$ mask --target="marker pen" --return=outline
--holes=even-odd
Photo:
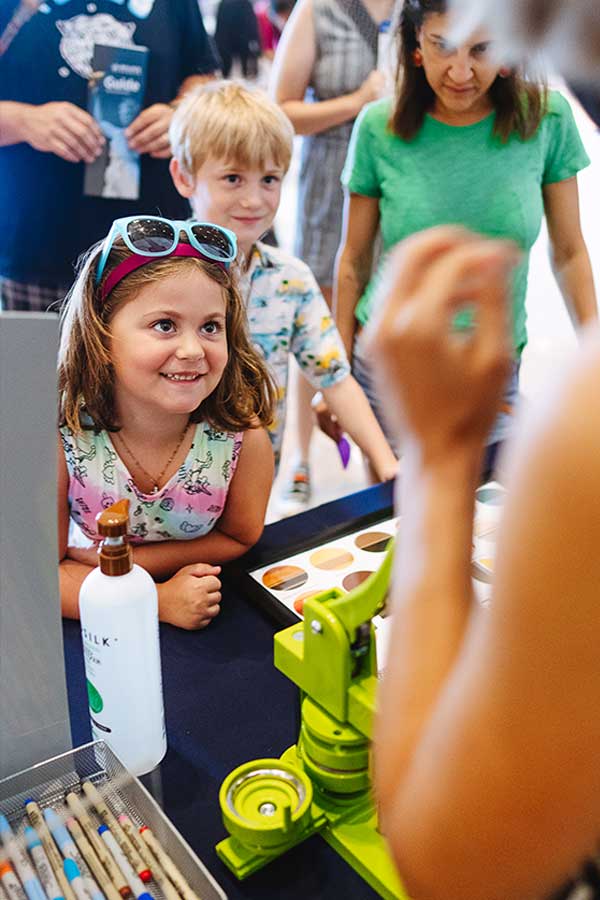
[[[76,846],[61,819],[51,807],[44,810],[44,818],[51,832],[65,859],[72,859],[76,864],[79,872],[84,884],[85,889],[91,900],[104,900],[104,896],[93,879],[87,873],[87,868]]]
[[[146,896],[145,887],[134,871],[125,857],[110,830],[105,824],[98,827],[98,833],[102,838],[119,867],[125,875],[131,888],[138,899],[143,896]]]
[[[79,798],[73,791],[66,795],[67,805],[76,818],[102,865],[108,874],[116,889],[124,900],[130,897],[132,892],[123,873],[98,835],[96,828],[89,817],[85,807]]]
[[[66,820],[66,825],[87,865],[98,884],[101,890],[105,895],[107,900],[123,900],[100,861],[90,843],[87,839],[81,827],[74,818],[71,817]]]
[[[67,858],[63,863],[65,875],[67,878],[76,896],[77,900],[89,900],[89,898],[82,878],[78,867],[74,860]]]
[[[129,838],[144,861],[152,872],[153,878],[156,883],[160,888],[165,896],[165,900],[180,900],[180,896],[161,868],[149,847],[141,838],[130,818],[126,814],[121,814],[118,818],[119,823]]]
[[[31,825],[35,828],[43,846],[62,894],[65,900],[75,900],[75,896],[64,874],[62,857],[56,845],[44,820],[41,809],[33,799],[29,799],[25,801],[25,808]]]
[[[40,880],[49,900],[64,900],[61,890],[56,879],[47,855],[44,849],[40,838],[34,828],[27,825],[24,829],[24,835],[26,846],[29,851],[32,858]]]
[[[197,896],[174,863],[159,843],[150,829],[146,826],[142,826],[139,831],[143,839],[148,845],[164,871],[173,883],[177,890],[185,900],[200,900]]]
[[[82,788],[86,796],[95,808],[105,824],[109,827],[110,831],[133,870],[142,881],[146,883],[152,879],[152,874],[128,839],[96,787],[91,782],[83,781]]]
[[[0,813],[0,838],[11,862],[21,882],[29,900],[47,900],[44,890],[32,867],[25,850],[17,841],[5,816]]]
[[[0,880],[6,893],[11,900],[27,900],[26,894],[23,890],[19,881],[10,863],[5,859],[0,859]]]

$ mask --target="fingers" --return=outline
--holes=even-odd
[[[129,145],[131,149],[141,154],[145,153],[161,155],[170,154],[170,142],[167,128],[159,123],[156,127],[154,125],[140,134],[134,141],[130,141]]]
[[[376,338],[378,347],[389,352],[395,350],[398,337],[409,332],[414,339],[420,335],[424,340],[447,335],[450,320],[460,307],[472,302],[477,308],[477,337],[495,336],[499,340],[507,333],[508,311],[508,273],[518,258],[514,247],[506,242],[485,240],[456,229],[436,229],[406,244],[400,249],[395,261],[394,282],[388,290],[385,310],[380,320]]]
[[[221,570],[221,566],[216,566],[206,563],[197,563],[192,565],[186,566],[180,571],[193,575],[197,577],[201,577],[220,574]]]
[[[157,115],[159,115],[162,104],[153,104],[152,106],[148,107],[141,112],[126,129],[125,133],[129,141],[137,137],[137,135],[156,120]]]
[[[173,112],[171,108],[165,104],[155,104],[142,112],[127,129],[126,134],[131,149],[141,153],[148,153],[159,156],[163,156],[170,152],[170,145],[168,131]]]
[[[148,151],[150,156],[157,159],[169,159],[172,155],[172,150],[170,142],[167,135],[167,139],[163,144],[161,149],[150,151]]]
[[[100,145],[105,144],[105,138],[99,125],[95,119],[86,111],[72,104],[64,104],[69,107],[71,115],[71,121],[76,122],[84,129],[89,136],[91,140]]]
[[[97,158],[100,152],[100,148],[92,149],[95,145],[83,136],[77,135],[65,127],[57,134],[53,136],[53,148],[56,153],[69,161],[91,163]]]
[[[216,576],[210,575],[208,576],[204,576],[198,579],[199,581],[199,586],[208,594],[219,592],[221,588],[221,582]]]
[[[54,139],[62,150],[66,147],[67,155],[76,157],[76,161],[92,162],[98,157],[105,143],[105,139],[96,122],[88,113],[72,104],[62,104],[54,123]]]
[[[205,614],[207,618],[212,619],[216,617],[220,612],[221,593],[217,593],[209,596],[210,605],[205,608]]]
[[[208,601],[208,605],[203,604],[199,604],[192,617],[190,628],[194,630],[198,630],[207,626],[220,614],[220,605],[221,595],[218,593],[214,595],[209,595]],[[218,597],[218,600],[214,599]]]

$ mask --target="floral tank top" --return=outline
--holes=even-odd
[[[235,471],[242,443],[242,432],[235,434],[215,430],[206,423],[198,423],[191,447],[181,467],[158,492],[149,494],[141,492],[112,444],[108,432],[85,431],[75,436],[66,426],[59,428],[69,476],[68,498],[71,518],[92,541],[99,541],[95,518],[97,514],[120,499],[130,499],[130,535],[132,543],[192,539],[209,533],[223,512],[230,483]]]

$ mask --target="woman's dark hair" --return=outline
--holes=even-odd
[[[291,13],[292,10],[297,0],[270,0],[270,8],[273,14],[280,14]]]
[[[390,124],[392,131],[407,141],[413,139],[422,126],[426,113],[434,107],[435,95],[426,78],[424,69],[414,64],[413,55],[419,44],[417,35],[428,15],[435,13],[446,14],[448,5],[446,0],[404,0],[397,24],[396,36],[398,51],[398,65],[396,77],[396,93]],[[525,140],[534,135],[546,110],[546,89],[544,85],[527,80],[522,72],[513,68],[505,78],[498,75],[488,91],[496,112],[494,132],[505,143],[514,132]]]

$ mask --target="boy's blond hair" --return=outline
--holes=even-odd
[[[219,81],[210,83],[188,93],[177,109],[172,119],[169,133],[173,155],[184,174],[194,177],[209,158],[214,158],[250,169],[264,169],[270,161],[287,172],[291,159],[294,131],[290,121],[278,106],[260,90],[231,81]]]

